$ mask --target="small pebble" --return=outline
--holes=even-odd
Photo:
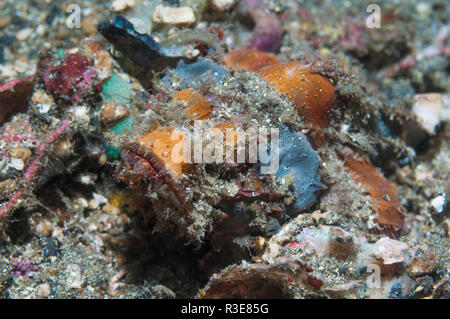
[[[442,94],[438,93],[427,93],[425,94],[419,94],[415,96],[415,103],[413,106],[412,111],[416,116],[419,122],[422,127],[428,134],[432,135],[436,135],[436,128],[440,122],[440,113],[443,106],[443,98]]]
[[[1,16],[0,19],[0,29],[1,29],[9,25],[11,21],[11,18],[8,16]]]
[[[103,211],[108,214],[114,215],[118,215],[120,213],[120,209],[108,203],[103,207]]]
[[[416,11],[419,15],[421,19],[425,19],[431,12],[431,8],[430,4],[423,2],[416,4]]]
[[[135,7],[136,3],[135,0],[114,0],[110,7],[111,10],[115,12],[119,12],[127,10],[131,8]]]
[[[22,41],[26,41],[33,32],[33,29],[31,28],[26,28],[17,32],[16,36],[17,40]]]
[[[89,202],[89,206],[91,209],[95,209],[99,207],[99,206],[103,204],[108,203],[108,199],[102,195],[94,192],[93,195],[93,199]]]
[[[9,166],[19,171],[22,171],[24,168],[24,163],[22,159],[14,158],[12,158],[9,164]]]
[[[21,147],[16,147],[12,149],[10,153],[12,157],[20,160],[24,163],[27,163],[30,158],[32,154],[32,152],[28,149]]]
[[[237,1],[233,0],[212,0],[212,4],[213,8],[221,12],[227,11],[230,10],[235,3]]]
[[[153,23],[173,25],[179,25],[192,24],[196,22],[196,20],[193,9],[189,7],[180,7],[178,8],[166,7],[162,5],[158,5],[155,10],[152,16]]]
[[[32,98],[32,102],[41,104],[52,103],[54,102],[54,99],[43,90],[38,90],[33,94]]]
[[[12,64],[8,64],[6,65],[0,65],[0,76],[3,78],[12,78],[17,77],[18,73],[17,72]]]
[[[60,243],[61,242],[63,241],[65,236],[61,228],[55,228],[52,234],[52,237],[57,239]]]
[[[83,279],[81,275],[81,267],[75,264],[72,264],[67,267],[66,274],[66,284],[68,288],[77,288],[75,289],[81,288],[82,283]]]
[[[49,296],[51,291],[50,289],[50,285],[48,283],[44,283],[44,284],[39,285],[39,295],[41,298],[45,298]]]
[[[440,195],[431,200],[431,206],[433,210],[434,213],[440,214],[444,211],[446,204],[446,196],[442,194],[440,194]]]
[[[97,71],[97,74],[100,80],[104,80],[110,77],[112,69],[113,61],[108,51],[104,50],[100,50],[96,53],[95,62],[94,60],[95,67]]]
[[[101,118],[103,122],[105,125],[109,125],[125,117],[129,114],[129,110],[128,109],[123,103],[109,102],[105,102],[101,111]]]
[[[47,113],[51,108],[51,107],[54,103],[54,99],[43,90],[37,90],[32,96],[32,102],[35,103],[40,113],[43,114]]]
[[[53,223],[49,220],[48,219],[44,219],[37,225],[36,230],[36,232],[41,236],[45,237],[49,237],[53,233],[54,227]]]
[[[409,276],[413,278],[421,276],[432,273],[437,267],[439,262],[439,258],[430,251],[427,247],[417,249],[415,257],[411,261],[406,270],[407,270]]]

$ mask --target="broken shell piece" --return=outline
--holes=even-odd
[[[111,5],[110,8],[111,10],[115,12],[119,12],[124,11],[130,8],[132,8],[136,5],[135,0],[114,0]]]
[[[10,161],[9,166],[10,167],[19,171],[21,171],[25,168],[24,163],[21,159],[16,158],[12,158]]]
[[[380,258],[382,260],[372,261],[380,266],[381,274],[386,275],[393,275],[402,271],[402,267],[407,264],[410,258],[410,253],[408,245],[402,242],[383,237],[374,244],[372,255],[376,258]]]
[[[45,218],[36,226],[36,231],[40,236],[47,237],[51,236],[52,232],[53,234],[54,227],[55,225],[49,219]]]
[[[436,93],[428,93],[426,94],[421,94],[415,95],[415,103],[413,106],[412,111],[416,116],[419,122],[419,123],[426,132],[431,135],[436,135],[436,128],[440,123],[440,114],[443,109],[443,98],[442,94]]]
[[[38,104],[50,104],[54,103],[54,99],[43,90],[38,90],[34,92],[32,96],[32,102]]]
[[[98,76],[100,80],[104,80],[110,78],[112,73],[112,70],[113,60],[110,55],[108,51],[104,50],[97,50],[95,58],[94,63],[97,73]]]
[[[445,191],[444,193],[440,194],[431,200],[430,205],[431,208],[433,213],[437,214],[441,214],[444,212],[445,212],[447,204],[447,199]]]
[[[212,0],[211,3],[213,8],[221,12],[225,11],[230,10],[232,6],[236,3],[236,0]]]
[[[400,263],[405,261],[405,254],[409,248],[405,243],[385,237],[383,237],[375,243],[376,251],[380,253],[383,259],[383,264],[387,265],[390,264]]]
[[[92,209],[95,209],[104,204],[108,203],[108,199],[101,194],[99,194],[94,192],[92,193],[93,199],[91,199],[89,203],[89,207]]]
[[[32,97],[32,101],[36,106],[38,110],[41,114],[45,114],[46,113],[51,109],[53,104],[54,104],[54,99],[43,90],[38,90],[33,93]]]
[[[128,109],[124,104],[115,102],[105,102],[102,108],[101,113],[101,118],[104,124],[108,126],[117,121],[124,118],[125,117],[129,114],[129,110]]]
[[[153,13],[152,17],[152,21],[159,24],[178,25],[192,24],[196,22],[196,20],[193,9],[189,7],[180,7],[178,8],[166,7],[162,5],[158,5]]]
[[[33,33],[34,29],[32,28],[26,28],[17,32],[16,35],[17,40],[22,41],[26,41],[30,36]]]
[[[10,154],[13,159],[11,160],[16,164],[14,165],[16,169],[21,170],[23,169],[24,165],[26,165],[31,157],[32,154],[30,150],[22,147],[16,147],[11,150]]]

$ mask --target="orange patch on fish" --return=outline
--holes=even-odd
[[[185,89],[179,91],[174,94],[173,99],[180,101],[185,105],[187,112],[189,118],[196,120],[205,120],[210,118],[211,113],[212,109],[210,105],[207,101],[205,97],[199,92],[194,90],[189,89]]]
[[[235,70],[241,70],[256,71],[266,66],[274,64],[279,62],[278,58],[271,54],[262,52],[256,49],[237,49],[229,52],[225,57],[224,62],[226,66],[230,69]]]
[[[329,121],[329,113],[335,98],[335,89],[331,82],[324,76],[314,72],[305,67],[298,61],[288,62],[275,64],[265,67],[259,71],[259,75],[268,81],[275,88],[290,100],[295,106],[297,110],[303,117],[306,123],[311,124],[315,127],[320,128],[324,128],[328,127]]]
[[[183,168],[186,164],[183,160],[182,155],[182,148],[184,136],[182,132],[175,132],[174,128],[162,128],[160,127],[138,138],[140,143],[150,150],[160,163],[163,164],[166,169],[174,175],[181,175]],[[175,157],[174,159],[173,153]]]

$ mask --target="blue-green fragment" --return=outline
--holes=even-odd
[[[118,159],[119,157],[120,151],[119,149],[114,147],[110,145],[107,146],[106,155],[109,157],[114,159]]]
[[[101,95],[104,102],[111,102],[122,103],[130,109],[131,89],[131,85],[128,80],[125,79],[114,73],[113,73],[106,83],[103,84],[103,89]],[[113,126],[111,129],[115,134],[122,134],[126,132],[126,130],[131,130],[134,123],[134,118],[131,114],[124,119],[120,122]]]
[[[111,128],[112,132],[113,132],[116,134],[122,134],[126,132],[128,130],[132,130],[133,125],[134,123],[134,119],[132,115],[128,116],[120,122]]]

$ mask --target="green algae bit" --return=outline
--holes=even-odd
[[[129,109],[130,107],[131,86],[129,81],[123,78],[115,73],[113,73],[106,83],[103,84],[103,89],[101,95],[104,102],[117,102],[125,104]],[[131,130],[134,123],[134,118],[130,115],[124,119],[110,129],[116,134],[123,134],[127,130]]]

